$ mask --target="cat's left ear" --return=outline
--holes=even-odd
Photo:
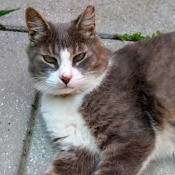
[[[29,7],[26,10],[26,22],[28,30],[29,38],[30,40],[35,42],[36,41],[40,39],[41,38],[46,35],[46,33],[49,29],[49,25],[46,20],[42,17],[36,9]]]
[[[80,16],[75,20],[76,24],[76,27],[80,32],[81,33],[86,36],[88,37],[92,37],[95,36],[96,31],[95,28],[96,30],[95,25],[95,7],[93,6],[87,6],[86,8]]]

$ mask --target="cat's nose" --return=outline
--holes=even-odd
[[[60,79],[67,85],[72,77],[72,75],[63,76],[65,75],[63,75]]]

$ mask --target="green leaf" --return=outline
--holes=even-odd
[[[157,30],[156,33],[158,35],[162,34],[161,33],[160,30]]]
[[[21,8],[17,8],[15,9],[4,10],[0,10],[0,16],[2,16],[8,14],[12,12],[20,9]]]
[[[138,33],[134,33],[131,37],[132,40],[137,41],[138,41],[146,38],[141,34],[143,33],[140,32],[136,32]]]
[[[115,33],[114,36],[114,38],[122,40],[121,34],[120,36],[118,33]]]
[[[4,27],[0,22],[0,29],[5,29],[5,25]]]
[[[125,32],[122,36],[123,40],[128,40],[130,37],[130,35],[126,33]]]

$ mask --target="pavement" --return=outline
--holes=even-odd
[[[25,50],[28,40],[27,33],[0,31],[0,85],[0,159],[0,175],[39,175],[44,173],[54,156],[54,149],[49,139],[45,128],[45,124],[40,115],[38,110],[39,106],[39,95],[35,92],[33,82],[28,74],[27,68],[28,62]],[[136,0],[107,0],[95,1],[89,0],[85,1],[79,0],[36,0],[20,0],[16,1],[12,0],[2,0],[0,3],[0,9],[14,8],[20,7],[20,10],[6,16],[0,17],[0,23],[13,26],[25,26],[25,17],[24,15],[26,7],[31,6],[37,8],[49,21],[58,21],[67,22],[77,17],[86,6],[90,4],[96,6],[97,14],[96,22],[97,28],[97,32],[109,34],[118,33],[125,33],[141,32],[146,35],[154,33],[157,30],[161,30],[161,32],[167,32],[175,30],[175,0],[142,0],[144,1]],[[167,160],[151,163],[143,175],[175,175],[175,160],[165,159]],[[106,46],[114,51],[128,43],[108,39],[102,41]]]

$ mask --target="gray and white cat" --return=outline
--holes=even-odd
[[[29,58],[29,70],[36,83],[36,88],[42,92],[41,107],[41,112],[46,123],[49,132],[53,141],[57,145],[58,153],[46,175],[137,175],[141,173],[151,160],[173,155],[175,151],[175,33],[170,33],[159,36],[152,39],[128,45],[114,53],[104,47],[96,35],[95,28],[95,8],[89,5],[78,18],[66,24],[61,23],[53,24],[47,21],[34,9],[29,7],[26,11],[26,21],[29,33],[30,42],[27,49],[27,53]]]

